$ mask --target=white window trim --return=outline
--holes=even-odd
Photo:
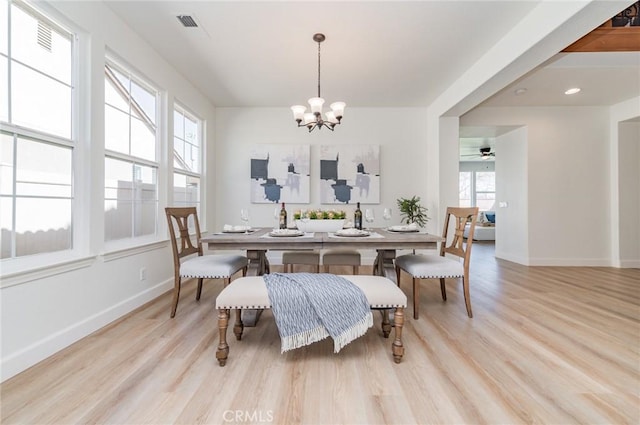
[[[41,279],[79,269],[91,266],[96,259],[96,255],[84,256],[71,254],[67,251],[59,252],[29,255],[31,256],[20,257],[18,261],[9,259],[0,261],[1,276],[2,278],[0,288],[4,288],[21,284]]]
[[[144,74],[125,61],[120,60],[112,50],[106,50],[104,66],[109,66],[128,76],[140,86],[155,93],[156,100],[155,123],[156,128],[155,135],[155,144],[156,152],[154,161],[149,160],[132,155],[110,150],[105,147],[102,161],[111,158],[151,167],[156,169],[157,200],[156,217],[156,233],[152,235],[147,235],[136,237],[131,237],[108,241],[104,240],[104,224],[102,231],[103,246],[106,258],[120,258],[135,253],[138,248],[145,250],[145,246],[161,243],[166,239],[166,227],[163,223],[164,211],[161,200],[163,199],[162,189],[163,152],[162,141],[165,130],[162,117],[166,116],[165,111],[166,97],[163,91]],[[107,102],[103,102],[102,106],[104,109]],[[117,257],[119,252],[123,253],[121,257]],[[105,198],[103,193],[103,203]],[[104,215],[104,207],[102,210]]]
[[[0,124],[1,130],[40,142],[71,148],[73,157],[72,180],[73,189],[72,198],[72,245],[71,249],[9,258],[0,260],[0,289],[20,284],[89,266],[95,260],[95,255],[88,255],[88,236],[81,240],[81,235],[88,235],[83,229],[81,222],[78,218],[83,208],[78,198],[78,191],[80,186],[85,179],[78,171],[77,165],[80,161],[78,154],[79,144],[77,135],[81,133],[80,102],[79,83],[81,78],[80,67],[80,30],[63,16],[56,9],[45,3],[39,3],[37,9],[29,3],[19,0],[10,0],[7,4],[7,8],[13,3],[18,4],[21,9],[35,17],[46,21],[60,31],[69,33],[71,42],[71,82],[70,86],[72,91],[71,114],[72,122],[70,139],[14,124],[4,122]],[[7,60],[11,59],[11,47],[9,41]],[[11,108],[9,108],[9,119],[11,119]],[[12,23],[9,22],[8,32]]]

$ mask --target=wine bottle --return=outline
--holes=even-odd
[[[287,212],[285,208],[285,204],[283,201],[282,206],[280,211],[279,222],[279,228],[282,229],[286,229],[287,227]]]
[[[354,214],[354,227],[359,230],[362,230],[362,212],[360,208],[360,202],[357,202],[357,207]]]

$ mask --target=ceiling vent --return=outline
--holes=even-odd
[[[178,15],[177,18],[182,24],[185,27],[198,27],[198,26],[196,22],[191,15]]]

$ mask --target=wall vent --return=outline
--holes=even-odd
[[[51,52],[52,48],[52,29],[44,23],[42,21],[38,21],[37,32],[37,43],[43,48],[49,52]]]
[[[185,27],[198,27],[197,23],[195,21],[192,16],[188,15],[178,15],[177,18],[183,25]]]

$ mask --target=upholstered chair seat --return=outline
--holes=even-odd
[[[202,255],[183,261],[180,267],[180,276],[184,278],[198,278],[217,279],[228,278],[239,270],[247,266],[247,258],[239,255]]]
[[[409,254],[397,257],[395,261],[397,266],[411,275],[416,278],[422,279],[445,278],[458,278],[464,276],[464,265],[457,256],[455,259],[444,257],[437,255],[421,255]]]

